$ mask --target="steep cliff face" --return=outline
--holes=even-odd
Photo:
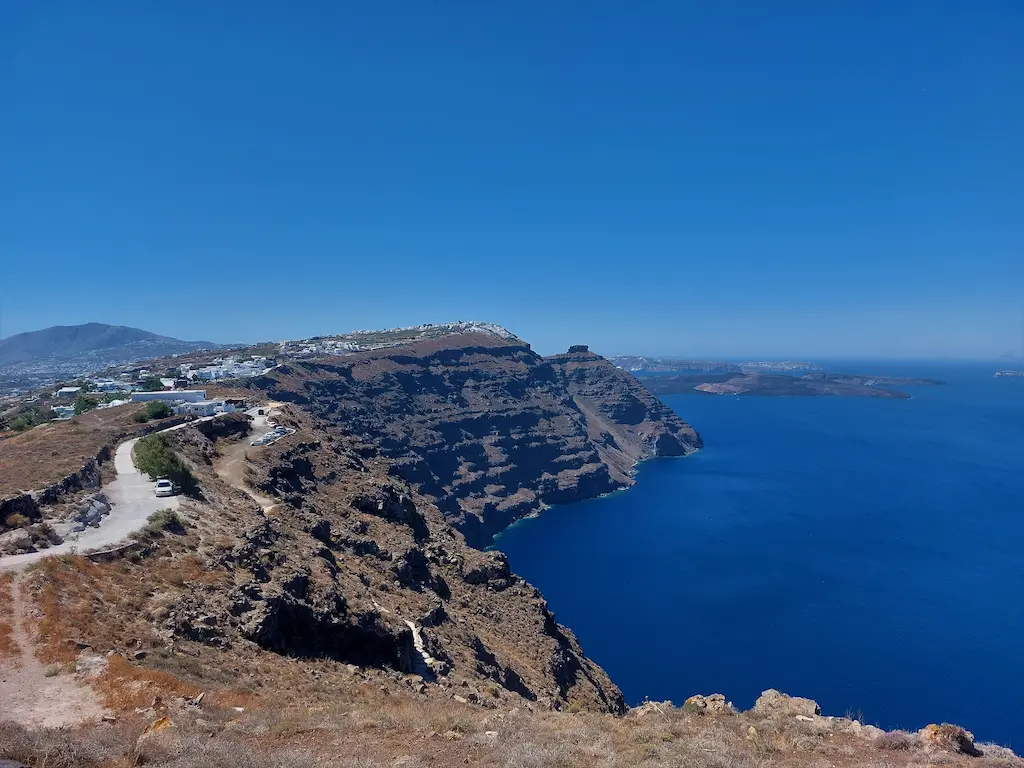
[[[535,354],[526,343],[482,333],[464,333],[396,349],[290,364],[253,383],[278,400],[294,402],[345,431],[374,443],[391,462],[391,472],[433,499],[473,546],[482,546],[507,525],[548,505],[593,497],[629,485],[634,462],[650,457],[687,455],[701,446],[700,438],[692,428],[650,394],[633,377],[581,346],[547,359]]]

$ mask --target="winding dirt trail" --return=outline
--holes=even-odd
[[[279,504],[268,497],[261,495],[245,482],[245,471],[247,463],[247,450],[260,450],[250,445],[251,441],[268,433],[273,428],[267,423],[272,404],[263,407],[264,415],[250,412],[253,418],[252,431],[247,438],[227,447],[213,465],[218,476],[230,485],[244,492],[260,505],[265,514],[272,513]]]
[[[34,655],[32,642],[26,627],[29,622],[30,609],[22,592],[22,579],[16,576],[9,586],[10,596],[9,602],[11,633],[14,649],[13,655],[0,657],[0,717],[28,727],[65,727],[100,719],[104,712],[95,693],[71,674],[52,674],[57,670],[45,667]]]

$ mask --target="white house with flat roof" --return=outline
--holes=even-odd
[[[68,387],[63,387],[57,390],[56,395],[58,397],[77,397],[82,391],[82,387],[78,387],[66,386]]]
[[[75,414],[75,410],[73,406],[53,406],[51,409],[54,414],[56,419],[63,420],[72,418]]]
[[[234,405],[226,403],[225,400],[205,400],[197,402],[187,402],[176,405],[173,410],[178,414],[188,414],[199,417],[212,416],[221,413],[230,413],[236,410]]]
[[[144,392],[131,392],[131,402],[163,401],[168,403],[183,402],[200,402],[206,400],[206,390],[174,390],[170,391]]]

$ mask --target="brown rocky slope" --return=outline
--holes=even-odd
[[[702,442],[695,431],[628,374],[580,345],[561,355],[542,358],[523,342],[482,333],[466,333],[398,348],[288,364],[251,383],[274,399],[294,403],[314,415],[377,446],[391,462],[390,472],[433,499],[473,547],[486,546],[496,532],[548,505],[590,498],[630,485],[635,462],[656,456],[682,456],[697,450]]]

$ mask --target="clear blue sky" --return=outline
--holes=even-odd
[[[52,325],[96,321],[132,325],[183,338],[252,341],[453,319],[483,319],[507,325],[545,352],[584,342],[601,351],[721,356],[990,356],[1024,351],[1024,4],[1018,0],[831,2],[465,2],[26,2],[0,7],[0,323],[2,336]]]

